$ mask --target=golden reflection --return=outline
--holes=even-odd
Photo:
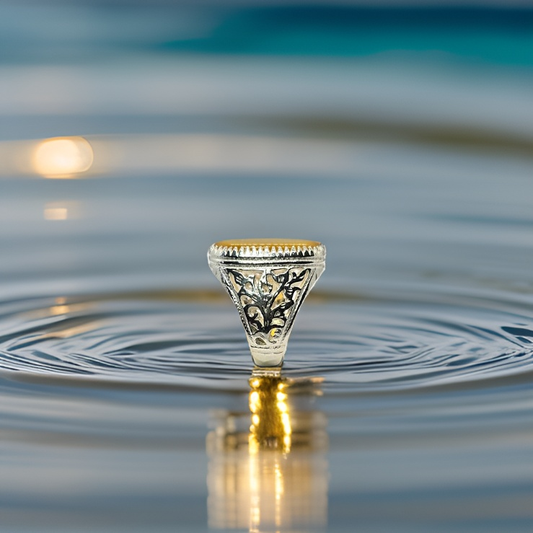
[[[56,297],[53,305],[44,310],[45,316],[52,316],[65,315],[71,313],[75,313],[80,311],[84,311],[94,306],[93,302],[87,302],[69,303],[65,297]]]
[[[310,408],[311,398],[319,393],[320,379],[285,379],[279,370],[266,370],[256,369],[250,380],[249,413],[218,412],[214,421],[214,429],[207,435],[207,451],[209,456],[208,487],[208,510],[210,527],[218,529],[244,529],[251,532],[282,531],[313,531],[325,528],[327,516],[327,462],[325,454],[327,446],[326,420],[323,414]]]
[[[54,138],[43,140],[37,145],[32,154],[32,166],[35,172],[46,178],[63,179],[69,179],[79,177],[80,174],[89,170],[93,163],[94,157],[93,150],[89,142],[84,137],[66,137],[62,138]]]
[[[269,448],[280,450],[286,453],[290,451],[291,443],[291,423],[286,402],[288,395],[284,392],[285,384],[281,377],[266,376],[251,378],[250,383],[251,391],[249,397],[249,408],[252,413],[249,440],[249,446],[251,453],[257,453],[260,449]]]
[[[65,339],[69,338],[89,332],[93,331],[97,329],[102,325],[102,321],[93,320],[80,325],[59,329],[54,330],[37,337],[42,339],[51,338]]]
[[[95,304],[94,302],[68,302],[65,297],[55,297],[53,305],[45,308],[30,311],[22,314],[24,316],[31,319],[51,317],[52,316],[58,316],[76,313],[94,308]]]
[[[66,220],[68,217],[68,209],[65,207],[45,207],[43,215],[46,220]]]
[[[71,201],[65,202],[49,202],[45,204],[43,211],[43,218],[46,220],[63,220],[76,219],[80,217],[80,207],[79,202]]]
[[[33,318],[55,316],[59,317],[64,315],[68,315],[72,316],[81,311],[85,311],[95,305],[89,302],[69,303],[65,297],[56,297],[53,305],[47,308],[29,313],[27,314]],[[87,332],[94,331],[102,325],[102,320],[88,320],[76,325],[71,325],[70,322],[65,327],[60,321],[54,328],[52,325],[52,330],[39,336],[40,339],[55,338],[67,339]]]
[[[67,304],[66,298],[62,297],[56,297],[55,300],[55,304],[49,308],[50,315],[54,316],[67,314],[71,311],[73,306]]]

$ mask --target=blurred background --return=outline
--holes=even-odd
[[[529,532],[533,529],[532,410],[533,270],[533,4],[528,0],[225,1],[121,0],[0,1],[0,530],[8,532],[260,531]],[[214,241],[249,237],[313,239],[328,247],[328,268],[294,330],[284,375],[251,377],[251,362],[237,316],[208,269],[204,254]],[[273,425],[249,424],[255,415]],[[292,426],[279,422],[290,411]]]
[[[533,12],[529,2],[380,1],[376,2],[181,2],[157,0],[152,2],[114,1],[0,2],[0,121],[2,193],[1,235],[10,242],[11,252],[2,262],[1,273],[16,282],[28,267],[17,253],[24,239],[40,235],[39,276],[77,276],[85,272],[146,274],[152,280],[154,270],[195,276],[203,267],[202,255],[208,243],[229,236],[312,233],[311,238],[355,238],[393,238],[387,202],[413,202],[412,193],[400,201],[395,193],[371,198],[356,210],[365,220],[353,219],[348,196],[354,192],[331,180],[323,196],[287,176],[313,177],[313,188],[329,176],[358,178],[357,193],[376,176],[409,181],[420,197],[417,207],[435,214],[445,178],[452,187],[460,186],[463,171],[485,177],[492,173],[529,174],[533,134],[532,70],[533,60]],[[261,205],[268,205],[268,222],[248,218],[257,216],[256,206],[228,201],[235,189],[256,198],[256,179],[267,177],[274,185],[261,193]],[[109,178],[106,183],[44,182],[38,178]],[[57,234],[73,236],[80,245],[58,249]],[[44,139],[72,136],[83,138],[38,147]],[[149,238],[142,246],[123,245],[125,232],[130,240]],[[371,271],[386,266],[381,257],[367,261]],[[173,209],[174,196],[188,201]],[[425,175],[423,188],[411,181]],[[88,233],[102,235],[102,240],[89,240]],[[433,229],[439,235],[448,230],[440,226]],[[179,245],[187,246],[191,253],[181,253]]]

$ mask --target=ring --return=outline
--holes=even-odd
[[[237,308],[244,327],[254,364],[261,367],[272,367],[282,365],[288,341],[297,312],[308,294],[324,270],[326,253],[325,246],[316,241],[285,239],[237,239],[217,242],[210,247],[208,253],[208,263],[213,273],[226,289]]]

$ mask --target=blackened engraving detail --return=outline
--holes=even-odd
[[[236,293],[256,344],[265,346],[269,343],[277,343],[283,332],[286,324],[294,307],[310,278],[311,270],[307,268],[297,268],[265,269],[257,270],[227,269],[229,279]]]

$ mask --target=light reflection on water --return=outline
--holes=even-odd
[[[215,529],[261,531],[297,531],[324,530],[327,520],[327,488],[328,482],[326,421],[323,414],[313,409],[290,406],[290,399],[296,389],[311,395],[319,393],[320,379],[294,380],[283,378],[279,372],[255,371],[251,376],[249,399],[250,413],[219,411],[214,414],[213,430],[207,435],[207,452],[209,456],[208,477],[208,506],[209,526]]]
[[[69,179],[77,177],[80,174],[89,170],[92,166],[94,157],[92,148],[88,141],[82,137],[47,139],[40,142],[34,150],[32,160],[33,170],[38,174],[46,178],[63,179]]]

